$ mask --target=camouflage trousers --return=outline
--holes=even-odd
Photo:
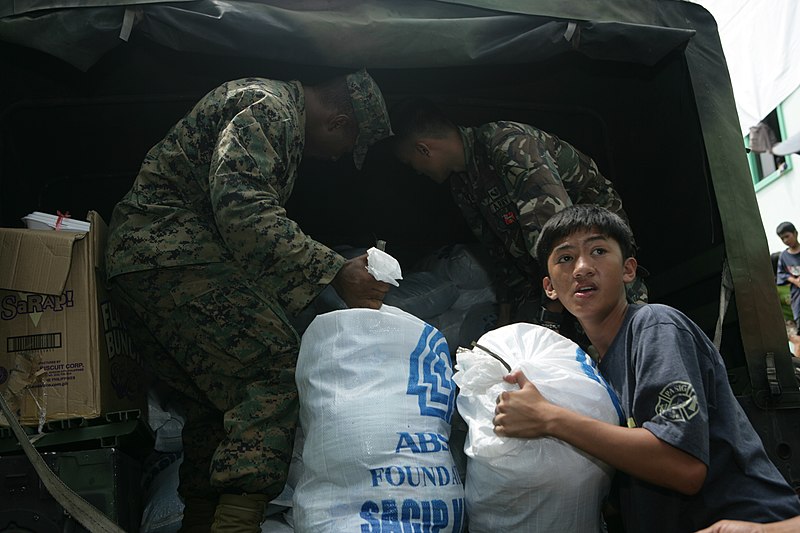
[[[118,276],[111,280],[111,297],[118,306],[147,370],[169,388],[170,400],[187,414],[183,434],[184,460],[180,469],[180,494],[185,498],[215,499],[221,492],[258,493],[274,497],[282,491],[288,472],[298,414],[298,401],[294,373],[300,340],[276,300],[230,265],[215,264],[199,266],[146,271]]]

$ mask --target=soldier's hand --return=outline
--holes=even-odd
[[[333,280],[331,284],[339,295],[350,308],[363,308],[380,309],[384,298],[390,287],[388,283],[378,281],[366,270],[367,262],[367,254],[346,261]]]

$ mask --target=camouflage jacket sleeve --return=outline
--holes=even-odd
[[[295,222],[288,218],[282,205],[291,190],[294,170],[287,170],[286,160],[292,139],[289,130],[295,126],[286,121],[265,120],[259,114],[262,110],[257,106],[249,106],[237,114],[221,131],[211,161],[209,176],[209,185],[212,207],[220,235],[235,258],[251,275],[273,289],[289,312],[295,313],[303,309],[333,278],[344,263],[342,257],[304,234]],[[263,124],[270,124],[265,132]]]
[[[491,134],[488,149],[492,166],[505,183],[511,196],[515,200],[519,213],[519,222],[522,227],[526,246],[532,256],[535,242],[545,222],[555,214],[573,204],[561,179],[564,174],[572,174],[577,170],[578,160],[562,150],[572,150],[547,134],[533,128],[525,130],[512,123],[496,123],[500,125]]]

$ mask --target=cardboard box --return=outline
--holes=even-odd
[[[0,392],[17,412],[21,423],[30,425],[59,420],[82,418],[89,419],[115,412],[142,409],[145,397],[138,358],[118,316],[111,305],[104,283],[104,247],[107,231],[105,223],[97,213],[89,212],[91,230],[87,233],[24,229],[0,229]]]

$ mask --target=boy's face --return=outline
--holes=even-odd
[[[626,305],[624,284],[635,280],[637,261],[633,258],[623,258],[619,244],[613,239],[593,229],[591,230],[580,230],[561,240],[556,242],[548,258],[548,276],[543,281],[544,290],[551,299],[559,299],[566,309],[582,322],[603,319],[616,307]]]
[[[792,248],[796,247],[798,243],[797,238],[797,233],[788,231],[780,234],[779,236],[784,244],[789,247]]]

